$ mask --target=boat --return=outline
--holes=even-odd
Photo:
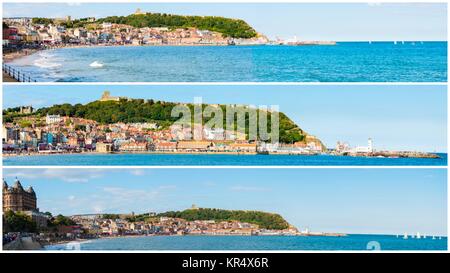
[[[403,239],[408,239],[408,236],[406,232],[403,237]]]
[[[419,232],[417,232],[416,237],[416,239],[421,239],[421,236]]]

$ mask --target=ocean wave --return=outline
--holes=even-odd
[[[46,51],[41,51],[43,52],[39,52],[38,55],[43,58],[51,58],[55,56],[55,55],[50,53]]]
[[[81,248],[79,249],[76,248],[80,247],[84,244],[88,244],[93,242],[93,240],[84,240],[82,241],[77,241],[67,242],[44,246],[44,249],[47,250],[81,250]]]
[[[88,66],[95,68],[100,68],[104,66],[105,65],[97,61],[95,61],[93,62]]]
[[[48,60],[49,59],[44,57],[39,59],[34,62],[34,65],[43,68],[54,68],[62,66],[62,64],[60,63],[52,62]]]

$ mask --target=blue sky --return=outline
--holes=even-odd
[[[276,105],[302,128],[309,133],[318,137],[329,147],[334,147],[337,141],[347,141],[351,146],[366,145],[368,137],[373,138],[375,148],[381,150],[410,150],[434,152],[445,152],[447,148],[447,98],[445,86],[412,86],[408,85],[398,86],[375,85],[371,86],[364,85],[336,86],[329,85],[301,86],[272,86],[268,85],[224,86],[213,85],[209,86],[182,85],[168,86],[143,86],[137,85],[129,86],[77,85],[55,86],[11,86],[4,86],[3,107],[13,107],[23,105],[32,105],[37,108],[62,103],[87,103],[99,98],[104,90],[109,90],[113,96],[126,96],[134,98],[148,98],[176,102],[194,102],[194,97],[202,97],[204,103],[231,103],[261,105]]]
[[[304,40],[334,40],[339,41],[354,40],[421,40],[447,40],[447,7],[445,3],[438,3],[376,4],[356,3],[336,4],[324,3],[320,4],[304,3],[265,3],[261,4],[239,3],[218,3],[214,4],[208,3],[95,3],[72,4],[58,3],[5,3],[3,11],[3,17],[56,17],[61,18],[69,15],[75,18],[94,16],[98,18],[113,15],[127,15],[132,13],[138,8],[148,12],[156,12],[186,15],[210,15],[244,19],[258,31],[267,35],[272,39],[278,36],[282,38],[291,38],[295,36]]]
[[[298,228],[332,232],[392,234],[414,233],[442,235],[446,235],[447,211],[446,169],[4,169],[4,176],[11,185],[16,175],[21,180],[24,187],[32,185],[37,193],[40,211],[50,211],[55,214],[104,213],[142,213],[152,211],[183,210],[195,204],[201,207],[232,209],[257,210],[279,213]]]

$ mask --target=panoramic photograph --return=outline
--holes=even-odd
[[[340,265],[348,272],[356,257],[379,272],[388,268],[383,262],[366,260],[387,257],[404,271],[417,265],[407,254],[425,253],[431,258],[449,252],[448,166],[448,1],[419,2],[371,1],[332,2],[296,0],[279,3],[259,0],[210,2],[185,0],[153,0],[133,1],[113,0],[66,2],[61,0],[1,1],[2,38],[1,139],[2,216],[0,220],[1,254],[9,255],[8,264],[33,266],[54,263],[53,254],[63,264],[91,264],[92,271],[116,269],[118,263],[126,264],[129,272],[161,267],[170,272],[284,272],[283,268],[321,267],[325,271],[336,271]],[[22,256],[40,254],[36,262]],[[440,264],[437,259],[423,264]]]
[[[287,82],[447,82],[447,7],[445,3],[265,3],[43,3],[3,3],[3,81],[8,82]]]
[[[420,85],[407,85],[303,86],[241,85],[231,86],[123,85],[17,86],[3,86],[3,162],[5,166],[58,165],[62,166],[99,165],[121,166],[126,165],[223,165],[227,166],[288,165],[340,166],[346,165],[411,166],[447,166],[447,101],[446,86]]]
[[[443,169],[76,169],[42,169],[5,169],[3,185],[3,250],[10,250],[243,250],[447,250],[447,171]]]

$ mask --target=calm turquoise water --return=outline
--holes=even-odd
[[[441,240],[429,238],[421,239],[404,239],[400,237],[385,235],[351,235],[344,237],[310,237],[288,236],[248,236],[244,237],[240,236],[157,236],[117,238],[92,240],[81,244],[81,250],[368,250],[368,242],[378,242],[381,250],[447,250],[447,238],[443,236]],[[46,250],[62,250],[67,249],[65,245],[46,246]]]
[[[408,42],[404,44],[388,42],[378,42],[370,44],[366,42],[342,42],[334,46],[248,46],[208,47],[188,46],[176,47],[172,46],[69,48],[45,51],[10,63],[40,81],[89,82],[213,82],[222,81],[245,82],[443,82],[447,80],[447,42]],[[100,62],[104,67],[90,67],[93,62]]]
[[[168,154],[74,154],[70,155],[25,156],[7,157],[3,157],[3,164],[7,166],[30,165],[63,165],[70,166],[93,165],[118,166],[131,165],[167,165],[171,166],[180,165],[192,165],[252,166],[257,166],[261,165],[270,166],[287,166],[291,165],[324,166],[428,166],[442,166],[447,165],[447,154],[438,154],[442,158],[436,159],[404,158],[386,158],[335,156],[320,155],[314,156],[286,155],[208,155]]]

